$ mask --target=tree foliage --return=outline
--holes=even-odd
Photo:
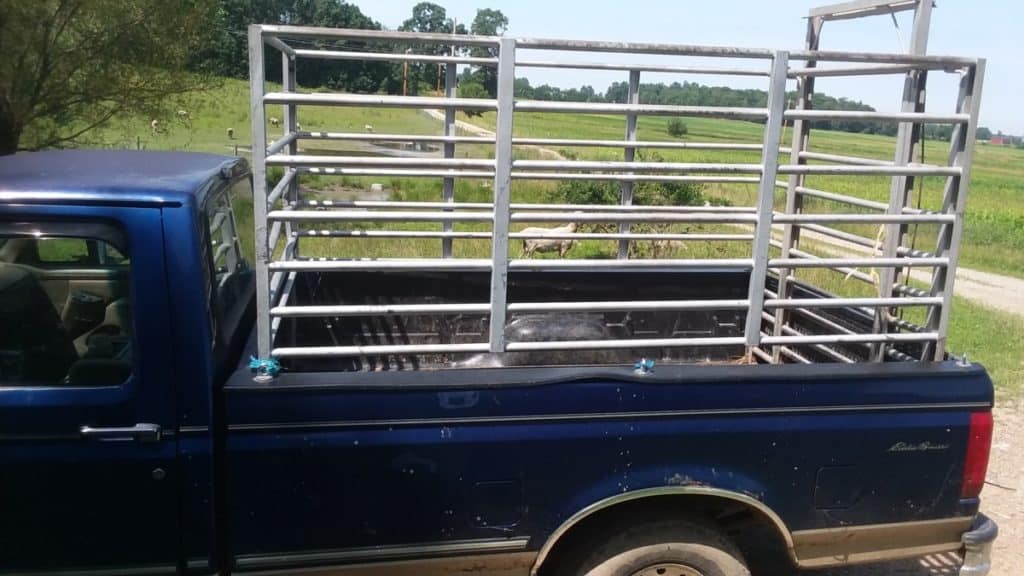
[[[210,77],[186,71],[192,52],[210,35],[218,4],[215,0],[0,0],[0,87],[0,155],[18,150],[66,145],[82,141],[89,131],[120,115],[132,114],[161,118],[169,116],[175,98],[210,85]],[[31,133],[31,140],[22,142],[22,133]]]
[[[667,123],[667,130],[668,134],[674,137],[680,137],[686,135],[688,132],[688,128],[685,122],[678,118],[672,118]]]

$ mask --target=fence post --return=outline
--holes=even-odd
[[[267,199],[265,159],[266,141],[264,98],[264,49],[261,26],[257,25],[250,25],[248,31],[248,41],[250,84],[250,114],[252,125],[252,144],[251,148],[254,210],[255,271],[257,327],[257,353],[260,358],[269,358],[272,344],[270,337],[270,310],[268,262],[269,257],[267,219]]]
[[[629,77],[627,100],[628,104],[639,104],[639,86],[640,70],[630,70]],[[629,142],[635,142],[637,135],[637,114],[631,112],[626,115],[625,139]],[[634,185],[634,181],[624,181],[621,185],[621,205],[628,206],[632,204]],[[629,239],[620,239],[618,249],[618,259],[628,259]],[[624,162],[633,162],[635,158],[636,147],[627,145],[624,149]],[[630,232],[632,226],[627,221],[619,224],[619,233],[626,234]]]
[[[457,65],[453,62],[447,62],[445,66],[445,98],[457,98]],[[449,106],[445,111],[445,118],[443,135],[447,137],[456,136],[456,110]],[[454,177],[446,176],[443,181],[443,202],[448,203],[454,203]],[[453,250],[453,241],[451,237],[442,238],[442,254],[444,258],[451,258]],[[446,141],[443,145],[445,158],[455,158],[455,143]],[[448,232],[452,231],[453,225],[451,221],[444,221],[443,226],[443,231]],[[452,51],[454,56],[454,45]]]
[[[748,351],[760,344],[763,306],[770,246],[775,186],[778,165],[779,143],[782,131],[786,99],[786,85],[788,69],[788,51],[777,51],[774,56],[771,72],[767,106],[768,113],[763,136],[763,146],[760,184],[758,194],[758,208],[753,249],[753,267],[751,272],[748,294],[749,305],[746,318],[745,335]]]
[[[489,339],[490,351],[494,353],[503,352],[505,347],[504,333],[507,309],[507,290],[509,251],[509,234],[511,191],[512,145],[514,105],[515,38],[501,38],[499,52],[497,95],[497,110],[495,152],[495,168],[493,198],[492,261]]]

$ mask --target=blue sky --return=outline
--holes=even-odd
[[[811,7],[826,4],[829,0],[588,0],[438,0],[451,16],[468,25],[478,8],[498,8],[511,20],[507,35],[515,36],[744,46],[777,49],[802,49],[807,25],[804,18]],[[1016,0],[938,0],[932,19],[929,53],[982,57],[988,59],[980,124],[1012,134],[1024,134],[1024,108],[1019,103],[1024,95],[1024,2]],[[908,12],[899,18],[899,33],[889,16],[825,23],[821,49],[897,52],[909,42],[910,20]],[[899,105],[902,81],[897,77],[880,77],[863,80],[821,79],[816,87],[820,92],[861,100],[881,110],[895,110]],[[534,85],[546,83],[565,88],[587,84],[602,92],[611,82],[626,80],[626,72],[520,69],[516,76],[526,76]],[[347,0],[386,27],[396,29],[409,15],[417,0]],[[929,77],[928,111],[951,111],[955,101],[957,81],[953,75],[933,74]],[[732,79],[723,77],[644,74],[642,82],[698,81],[705,84],[764,88],[767,79]],[[663,63],[674,61],[663,57],[602,56],[608,61]],[[595,56],[565,55],[565,59],[594,60]],[[689,63],[710,64],[689,59]]]

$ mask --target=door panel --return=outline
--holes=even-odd
[[[38,314],[21,314],[13,304],[0,312],[2,358],[0,362],[0,519],[0,574],[19,574],[29,570],[65,570],[175,572],[179,546],[177,442],[172,384],[166,283],[162,253],[163,237],[160,208],[0,207],[0,237],[23,238],[30,229],[45,236],[101,238],[115,246],[131,260],[103,269],[63,267],[31,274],[28,266],[1,262],[0,300],[45,293],[41,300],[63,291],[66,299],[78,289],[106,299],[117,299],[132,311],[122,333],[91,339],[86,347],[68,346],[74,336],[57,309],[42,323]],[[60,341],[62,363],[45,372],[23,370],[24,359]],[[53,333],[45,338],[34,338],[30,332],[44,326]],[[154,425],[140,434],[129,433],[138,424]],[[83,426],[100,431],[83,435]],[[133,258],[132,247],[140,248]]]

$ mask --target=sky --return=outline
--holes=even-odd
[[[804,49],[807,10],[830,0],[473,0],[434,0],[447,9],[448,15],[469,26],[478,8],[499,8],[511,21],[506,36],[737,46],[786,50]],[[987,59],[980,125],[1011,134],[1024,134],[1024,66],[1024,0],[935,0],[928,49],[929,54],[977,57]],[[899,30],[888,15],[824,23],[820,49],[883,52],[905,52],[910,39],[911,21],[909,12],[898,16]],[[817,81],[815,91],[862,101],[882,111],[898,110],[902,92],[902,78],[885,76],[853,80],[828,78]],[[581,71],[519,68],[515,76],[529,78],[533,86],[545,83],[565,88],[589,84],[601,93],[613,81],[626,81],[627,72]],[[679,63],[736,67],[767,66],[755,61],[728,63],[654,56],[560,54],[525,52],[519,58],[593,60],[639,63]],[[418,0],[347,0],[387,28],[395,29],[408,17]],[[952,74],[933,73],[929,77],[928,112],[953,112],[959,80]],[[767,88],[767,79],[644,73],[640,82],[688,81],[745,88]]]

